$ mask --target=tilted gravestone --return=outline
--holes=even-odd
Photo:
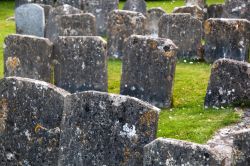
[[[111,57],[118,58],[122,58],[123,55],[122,52],[124,45],[125,40],[129,37],[134,34],[139,35],[144,35],[145,33],[146,17],[141,14],[141,13],[129,11],[119,10],[114,10],[116,11],[112,11],[109,15],[108,22],[108,56]]]
[[[106,46],[106,42],[100,37],[95,36],[91,37],[75,36],[77,37],[59,37],[54,43],[54,57],[56,61],[54,76],[55,74],[55,83],[56,85],[73,93],[75,92],[91,90],[103,91],[106,92],[107,90],[107,63]]]
[[[62,123],[62,132],[60,146],[60,150],[59,165],[113,165],[111,166],[120,165],[142,165],[143,153],[143,146],[154,140],[156,136],[159,109],[154,107],[135,98],[98,92],[90,91],[71,95],[67,97],[65,105],[64,115]]]
[[[45,35],[45,14],[44,9],[40,6],[36,4],[25,4],[21,6],[17,8],[16,7],[15,13],[16,29],[16,33],[19,34],[33,35],[35,36],[44,37]]]
[[[50,82],[50,75],[51,77],[50,68],[50,59],[52,55],[53,44],[47,39],[33,36],[21,35],[10,35],[5,38],[4,61],[4,73],[5,77],[12,76],[26,77],[29,78],[41,80],[48,82]]]
[[[216,61],[213,65],[205,99],[205,106],[208,107],[216,107],[236,105],[250,105],[250,83],[249,85],[250,77],[249,73],[250,69],[250,64],[248,63],[233,60],[227,59],[221,59]]]
[[[237,60],[242,61],[246,61],[249,59],[248,54],[249,54],[250,38],[250,22],[245,19],[230,19],[216,18],[212,18],[207,20],[204,24],[205,38],[206,41],[205,46],[205,59],[206,61],[211,63],[220,58],[228,58]]]
[[[198,59],[202,59],[202,42],[201,44],[202,38],[202,22],[199,20],[186,13],[176,13],[172,14],[166,14],[161,17],[159,24],[159,37],[171,39],[176,45],[179,49],[177,55],[178,59],[191,59],[189,60]]]
[[[58,161],[60,132],[60,127],[63,111],[64,99],[69,93],[44,82],[24,78],[12,77],[8,77],[0,80],[0,148],[0,161],[1,165],[57,165]]]
[[[157,38],[142,36],[138,36],[134,35],[129,38],[125,44],[123,62],[122,72],[121,87],[121,94],[136,97],[152,104],[159,107],[172,107],[172,98],[173,84],[177,57],[176,56],[176,47],[171,40],[161,38]]]
[[[145,0],[126,0],[125,4],[124,5],[123,10],[127,10],[132,11],[139,12],[143,14],[146,14],[147,11],[146,10],[147,6]]]
[[[146,26],[146,34],[151,35],[155,37],[158,37],[159,28],[158,24],[159,24],[160,17],[165,14],[165,12],[162,8],[158,7],[159,8],[152,8],[147,11],[147,16],[146,14],[147,20],[145,28]]]
[[[208,18],[222,18],[223,16],[222,17],[224,9],[224,4],[213,4],[209,6],[208,6],[207,10]]]
[[[47,23],[48,25],[46,29],[46,37],[53,41],[58,37],[58,27],[56,23],[57,21],[58,16],[73,14],[79,14],[83,13],[83,11],[79,9],[73,7],[69,5],[65,4],[66,5],[59,6],[52,9],[49,14],[48,23]]]
[[[250,22],[250,1],[248,0],[225,0],[225,4],[224,8],[223,17],[232,18],[237,18],[248,19]]]
[[[189,6],[194,5],[198,6],[202,8],[205,8],[206,6],[206,0],[185,0],[186,6]]]
[[[195,5],[190,5],[192,6],[188,6],[176,7],[174,8],[173,13],[190,13],[191,15],[192,16],[197,19],[203,22],[205,18],[205,12],[200,7]]]

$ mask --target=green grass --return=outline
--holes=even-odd
[[[240,117],[230,108],[222,110],[216,110],[212,109],[206,110],[203,107],[203,103],[207,85],[209,78],[211,66],[207,64],[195,62],[194,64],[180,62],[177,64],[174,88],[173,101],[173,109],[163,109],[160,114],[158,130],[158,137],[172,138],[190,141],[198,143],[205,143],[218,129],[238,121]],[[12,2],[0,1],[0,55],[3,55],[3,41],[5,36],[15,32],[14,21],[6,21],[6,18],[14,15],[13,13],[14,3]],[[117,60],[109,60],[108,67],[108,74],[109,92],[119,94],[120,89],[121,67],[121,61]],[[171,12],[175,6],[182,6],[185,2],[177,0],[173,2],[148,2],[148,8],[157,7],[162,6],[167,12]],[[3,56],[0,56],[0,77],[3,77]],[[221,0],[214,2],[215,3],[223,2]],[[213,1],[209,0],[208,2],[210,5]],[[123,4],[121,2],[120,8]]]

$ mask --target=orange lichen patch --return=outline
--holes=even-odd
[[[211,31],[211,24],[207,21],[205,21],[204,26],[204,30],[205,34],[207,34],[208,35]]]
[[[126,147],[125,146],[124,152],[124,156],[123,154],[124,158],[123,165],[127,165],[129,159],[131,155],[130,149]]]
[[[20,67],[20,61],[18,57],[8,57],[7,62],[6,60],[6,64],[7,70],[14,71],[16,70],[19,65]]]
[[[175,55],[175,51],[168,51],[164,53],[164,56],[169,58],[174,56]]]
[[[3,132],[5,130],[6,126],[6,122],[8,110],[8,103],[7,99],[1,99],[0,102],[0,132]]]
[[[147,112],[145,113],[141,116],[139,122],[140,120],[140,124],[150,126],[150,125],[152,122],[156,122],[157,117],[156,113],[152,112]]]
[[[149,44],[150,48],[155,49],[157,48],[157,42],[155,41],[149,41]]]
[[[43,130],[47,129],[42,126],[43,125],[37,124],[34,130],[36,134],[38,132],[40,132],[38,131],[42,129]]]
[[[218,63],[214,63],[212,66],[212,69],[214,69],[218,68],[219,64]]]

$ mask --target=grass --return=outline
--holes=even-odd
[[[238,121],[239,117],[233,110],[232,108],[221,110],[211,109],[205,110],[203,107],[203,103],[207,85],[209,78],[211,66],[205,63],[193,62],[195,63],[186,63],[180,62],[177,64],[174,88],[173,101],[173,109],[163,109],[160,114],[157,137],[173,138],[190,141],[198,143],[205,143],[218,129]],[[6,35],[15,32],[14,21],[6,21],[6,18],[13,16],[14,3],[12,2],[0,1],[0,55],[3,55],[3,40]],[[109,92],[119,94],[121,71],[121,61],[117,60],[109,60],[108,67],[108,74]],[[148,8],[156,7],[160,6],[168,12],[171,12],[175,6],[180,6],[185,5],[183,1],[178,0],[171,2],[166,1],[162,2],[148,2]],[[3,56],[0,56],[0,77],[3,77]],[[221,0],[214,2],[215,3],[223,2]],[[213,1],[209,0],[208,2],[210,5]],[[120,9],[124,3],[123,1],[120,5]]]

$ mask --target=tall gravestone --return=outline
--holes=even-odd
[[[127,10],[132,11],[139,12],[143,14],[146,14],[147,11],[146,10],[147,6],[145,0],[126,0],[125,4],[124,5],[123,10]]]
[[[219,107],[224,106],[222,107],[234,105],[240,106],[243,105],[250,105],[250,83],[249,85],[250,77],[249,73],[250,69],[250,64],[248,63],[233,60],[227,59],[221,59],[216,61],[213,65],[205,99],[205,106],[208,107]]]
[[[60,16],[64,15],[75,14],[79,14],[83,13],[83,11],[79,9],[73,7],[69,5],[66,4],[61,6],[56,7],[51,10],[50,10],[49,14],[48,23],[47,23],[48,25],[46,29],[46,37],[53,41],[58,37],[58,31],[57,20]]]
[[[60,152],[59,165],[113,165],[129,165],[133,166],[138,165],[142,165],[143,153],[143,146],[154,140],[156,136],[159,109],[154,107],[135,98],[98,92],[90,91],[71,95],[67,97],[64,112],[64,117],[62,123],[62,132],[60,146]]]
[[[202,8],[205,8],[206,6],[206,0],[185,0],[186,6],[194,5],[198,6]]]
[[[202,59],[202,42],[201,44],[202,38],[202,22],[199,20],[186,13],[176,13],[172,14],[166,14],[161,17],[159,24],[159,37],[171,39],[176,45],[179,49],[177,55],[179,59],[191,59],[189,60],[198,59]]]
[[[4,73],[5,77],[11,76],[15,76],[24,77],[50,82],[50,75],[51,77],[50,68],[50,62],[52,54],[52,50],[53,44],[47,39],[33,36],[19,35],[10,35],[5,38],[4,61]]]
[[[206,61],[211,63],[220,58],[228,58],[237,60],[242,61],[247,61],[249,58],[250,35],[250,23],[248,20],[244,19],[230,19],[216,18],[212,18],[207,20],[204,24],[205,38],[206,41],[205,46],[205,59]]]
[[[0,80],[0,134],[0,161],[1,165],[57,165],[58,161],[59,151],[60,127],[63,112],[64,98],[70,94],[52,85],[42,82],[25,78],[12,77],[8,77]]]
[[[205,19],[205,13],[202,8],[199,8],[201,7],[194,5],[190,5],[192,6],[186,6],[178,7],[174,8],[173,13],[190,13],[191,15],[192,16],[197,19],[198,19],[203,22]]]
[[[106,42],[100,37],[95,36],[91,37],[75,36],[77,37],[59,37],[54,43],[54,57],[56,61],[55,70],[55,83],[56,85],[73,93],[75,92],[91,90],[103,91],[106,92],[107,90],[107,63],[106,46]]]
[[[129,11],[121,10],[114,10],[116,11],[112,11],[109,15],[108,22],[108,56],[111,57],[118,58],[122,58],[123,54],[122,51],[124,47],[124,43],[127,38],[134,34],[141,35],[145,34],[146,17],[141,14],[141,13]]]
[[[175,72],[176,62],[176,51],[177,47],[173,43],[171,40],[161,38],[157,38],[142,36],[138,36],[134,35],[129,38],[125,44],[124,53],[122,72],[121,87],[121,94],[135,97],[141,99],[159,107],[172,107],[172,98],[173,84]]]
[[[17,8],[16,7],[15,13],[16,29],[16,33],[19,34],[33,35],[35,36],[44,37],[45,35],[45,14],[44,9],[40,6],[36,4],[25,4],[21,6]]]
[[[224,9],[223,16],[229,18],[237,18],[248,19],[250,22],[250,1],[248,0],[225,0],[225,4]]]
[[[158,37],[159,28],[158,24],[159,24],[160,17],[164,15],[165,13],[165,12],[162,8],[158,7],[159,8],[152,8],[147,11],[147,16],[146,14],[147,20],[147,22],[145,28],[146,26],[146,34],[156,37]]]

